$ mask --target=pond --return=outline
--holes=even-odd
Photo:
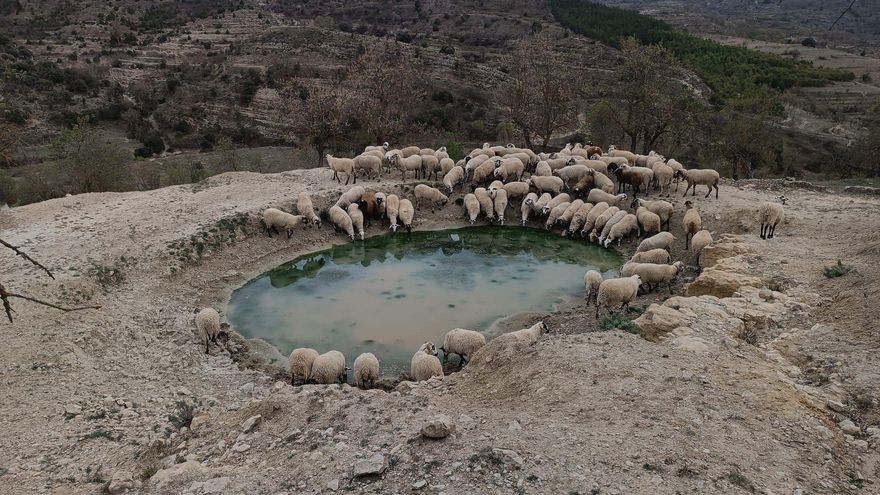
[[[360,352],[373,352],[380,360],[383,373],[395,374],[408,369],[411,356],[426,339],[441,345],[446,332],[455,327],[486,331],[498,319],[523,311],[550,311],[572,297],[583,297],[583,276],[587,269],[595,269],[609,276],[622,263],[618,253],[540,230],[493,226],[482,226],[448,230],[414,232],[410,235],[388,234],[301,256],[254,279],[232,293],[227,311],[228,320],[244,337],[266,339],[286,356],[296,347],[312,347],[322,353],[335,348],[345,354],[349,367]]]

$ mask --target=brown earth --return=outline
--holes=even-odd
[[[0,348],[0,493],[208,493],[407,493],[414,491],[449,493],[877,493],[880,428],[877,306],[880,251],[880,198],[824,193],[776,180],[722,185],[720,199],[696,197],[695,202],[717,242],[704,253],[700,284],[710,295],[685,296],[697,270],[692,267],[673,288],[674,297],[666,301],[666,288],[638,299],[636,306],[654,303],[637,322],[647,339],[619,330],[601,331],[581,300],[543,318],[553,331],[533,346],[490,344],[461,372],[419,384],[404,382],[391,392],[358,390],[347,386],[292,386],[275,380],[267,353],[237,338],[206,355],[194,333],[193,309],[207,305],[223,310],[230,291],[266,269],[301,254],[346,241],[328,228],[305,230],[291,242],[259,234],[254,215],[267,206],[291,207],[299,190],[312,190],[320,209],[340,192],[326,170],[300,170],[278,174],[227,173],[200,183],[145,192],[86,194],[0,211],[0,237],[21,247],[55,271],[56,281],[7,252],[0,256],[3,282],[9,289],[68,304],[102,304],[101,310],[63,313],[15,299],[15,323],[0,326],[5,344]],[[790,199],[775,240],[757,238],[756,206],[782,192]],[[419,212],[416,229],[461,223],[461,208],[452,203],[439,213]],[[444,440],[426,440],[419,428],[442,415],[456,430]],[[683,249],[682,198],[676,198],[674,258],[694,262]],[[353,466],[374,455],[383,475],[352,478]],[[732,279],[750,282],[721,299],[710,294]],[[853,271],[829,280],[821,272],[839,259]],[[182,419],[180,403],[197,403],[195,420]],[[396,179],[371,185],[411,195]],[[270,373],[244,367],[230,356],[243,357]],[[519,320],[523,326],[541,317],[528,314]],[[257,414],[261,419],[246,428],[242,424]]]

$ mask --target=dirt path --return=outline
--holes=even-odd
[[[533,346],[491,347],[463,372],[419,385],[403,384],[391,393],[335,387],[290,387],[257,370],[241,369],[226,350],[205,355],[193,333],[192,309],[208,304],[222,310],[230,290],[266,269],[299,254],[345,241],[328,228],[306,230],[293,242],[267,238],[240,220],[270,205],[290,208],[303,188],[328,198],[337,194],[325,171],[305,170],[269,175],[234,173],[214,177],[201,184],[143,192],[78,195],[0,212],[0,236],[47,264],[56,274],[55,282],[6,252],[0,258],[2,281],[11,289],[66,303],[102,304],[101,310],[65,314],[16,300],[15,324],[0,324],[4,345],[0,347],[0,493],[95,493],[107,485],[112,492],[177,493],[316,493],[351,490],[367,493],[622,493],[877,493],[880,418],[878,414],[878,274],[880,258],[880,200],[786,188],[776,181],[721,187],[721,199],[695,199],[709,231],[741,235],[718,244],[744,246],[750,251],[722,263],[772,282],[774,291],[744,288],[733,298],[677,298],[669,302],[687,323],[657,343],[620,331],[600,332],[584,303],[575,302],[546,319],[556,331]],[[789,198],[785,221],[772,241],[757,239],[756,204],[777,194],[776,187]],[[444,414],[457,430],[443,441],[429,441],[418,436],[422,424]],[[460,207],[451,202],[440,214],[417,216],[419,229],[461,222]],[[379,477],[351,478],[352,466],[379,453],[387,470]],[[845,276],[826,280],[821,269],[839,260],[855,269]],[[753,346],[736,337],[736,330],[759,327]],[[197,403],[199,413],[189,428],[181,404]],[[691,269],[674,288],[679,295],[697,274]],[[682,201],[677,197],[673,231],[679,237]],[[672,257],[689,260],[681,236]],[[663,292],[640,298],[639,305],[663,301]],[[243,432],[242,421],[260,414],[254,429]],[[828,399],[842,401],[843,414],[826,408]],[[858,432],[841,422],[849,418]]]

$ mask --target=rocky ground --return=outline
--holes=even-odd
[[[222,311],[230,291],[266,269],[302,253],[346,241],[327,228],[306,230],[292,241],[260,235],[254,215],[267,205],[290,208],[301,189],[313,191],[321,208],[341,190],[322,169],[277,174],[229,173],[196,184],[143,192],[78,195],[0,212],[0,238],[19,246],[54,270],[55,281],[7,251],[0,254],[0,281],[11,290],[67,304],[101,304],[101,310],[66,313],[14,299],[15,323],[0,323],[4,345],[0,347],[0,493],[305,494],[350,491],[361,493],[555,493],[572,494],[748,493],[785,494],[878,493],[880,448],[878,271],[880,256],[880,198],[866,195],[829,194],[798,182],[760,181],[723,185],[720,199],[697,197],[695,201],[717,242],[703,253],[701,275],[691,268],[674,287],[671,299],[664,289],[639,299],[645,313],[635,321],[641,336],[619,330],[601,331],[582,301],[573,301],[556,313],[521,317],[524,324],[543,317],[553,331],[533,346],[490,344],[461,372],[418,384],[405,381],[389,392],[338,386],[291,386],[279,380],[270,349],[235,338],[206,355],[194,334],[193,309],[210,304]],[[764,242],[757,237],[756,206],[782,192],[790,199],[776,239]],[[416,229],[460,223],[460,207],[452,203],[439,213],[418,212]],[[680,221],[683,200],[677,198],[674,258],[694,262],[684,249]],[[825,278],[822,269],[838,261],[854,269],[839,278]],[[380,188],[411,196],[410,187],[385,179]]]

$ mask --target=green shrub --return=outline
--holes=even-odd
[[[843,265],[842,260],[838,260],[836,265],[829,267],[825,267],[823,273],[828,278],[836,278],[845,275],[854,269],[850,266]]]
[[[633,323],[631,319],[622,312],[617,313],[604,316],[600,321],[600,328],[604,330],[620,329],[630,333],[636,334],[640,333],[638,327]]]

